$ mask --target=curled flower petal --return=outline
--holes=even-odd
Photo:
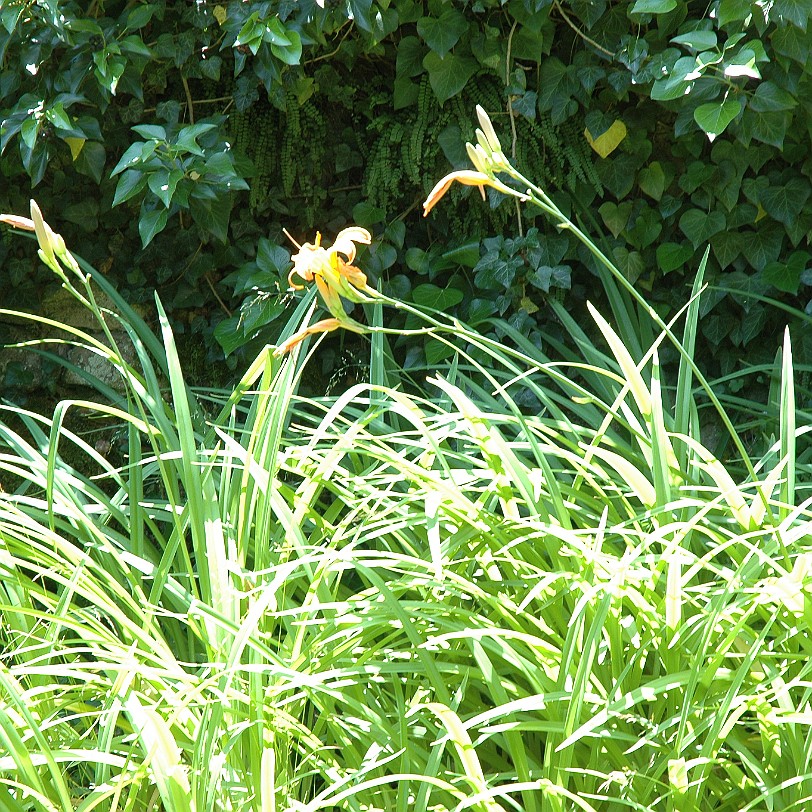
[[[288,352],[307,337],[315,334],[332,331],[341,326],[341,322],[335,318],[329,318],[320,321],[306,328],[300,330],[276,347],[273,352],[273,355],[278,357]]]
[[[466,170],[460,170],[448,174],[436,184],[429,194],[424,204],[424,216],[426,216],[436,204],[446,193],[455,181],[466,185],[479,187],[483,199],[485,198],[484,187],[489,186],[507,194],[516,194],[515,191],[498,180],[480,171]]]
[[[371,244],[371,235],[366,229],[356,226],[352,226],[344,229],[338,234],[330,251],[345,254],[349,263],[354,261],[356,254],[356,250],[355,243],[368,245]]]
[[[35,226],[33,220],[16,215],[6,214],[0,214],[0,223],[3,223],[17,229],[28,231],[35,231]]]

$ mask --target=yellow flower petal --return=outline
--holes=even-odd
[[[35,231],[35,226],[33,220],[16,215],[4,214],[0,214],[0,222],[1,222],[15,228],[27,231]]]
[[[307,337],[314,334],[328,332],[336,329],[341,325],[338,319],[334,318],[329,318],[320,321],[306,328],[300,330],[274,349],[273,355],[278,357],[288,352]]]
[[[450,173],[440,180],[430,192],[424,204],[424,215],[425,217],[446,193],[455,181],[470,186],[479,186],[484,200],[484,186],[492,186],[498,188],[496,182],[485,173],[471,170],[461,170]]]

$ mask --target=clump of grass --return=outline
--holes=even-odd
[[[186,386],[171,330],[157,299],[161,337],[155,336],[99,275],[64,250],[43,256],[99,321],[105,341],[66,327],[68,339],[93,348],[121,374],[125,395],[102,389],[97,401],[64,401],[47,417],[7,407],[28,431],[0,423],[0,469],[23,484],[0,498],[0,635],[0,792],[7,809],[322,810],[738,810],[805,809],[812,793],[808,642],[811,619],[808,473],[798,458],[791,346],[786,336],[776,369],[775,438],[760,458],[722,462],[701,444],[693,359],[701,281],[682,317],[635,359],[607,321],[594,311],[601,347],[560,311],[582,354],[550,358],[515,335],[515,350],[427,314],[435,336],[457,350],[452,363],[435,373],[425,396],[399,390],[380,329],[370,335],[371,378],[335,398],[305,399],[296,390],[308,356],[299,350],[280,361],[267,348],[212,410]],[[120,419],[127,431],[127,463],[118,469],[64,426],[64,415],[77,406]],[[676,341],[683,359],[669,410],[656,349],[662,340]],[[87,456],[82,474],[62,461],[68,443]],[[543,408],[530,416],[519,406],[518,392],[529,389]],[[311,318],[312,295],[296,312],[289,334]],[[116,343],[112,322],[128,334],[137,362]],[[94,300],[97,285],[111,297],[116,310],[101,310]]]

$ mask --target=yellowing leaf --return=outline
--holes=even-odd
[[[213,15],[217,21],[219,25],[223,25],[227,18],[227,12],[224,6],[218,4],[213,11]]]
[[[627,135],[627,129],[624,123],[617,119],[606,131],[596,138],[593,137],[588,128],[584,132],[584,136],[592,148],[601,158],[605,158],[613,152]]]
[[[758,205],[757,213],[755,218],[754,223],[758,223],[762,219],[767,216],[767,212],[764,209],[760,203]]]
[[[64,139],[70,149],[73,161],[76,161],[86,141],[84,138],[68,137]]]

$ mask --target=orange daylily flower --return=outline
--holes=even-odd
[[[0,214],[0,223],[3,223],[17,229],[28,231],[35,231],[35,226],[33,220],[21,216],[9,214]]]
[[[294,280],[295,275],[307,282],[321,279],[329,285],[331,281],[343,290],[338,291],[347,298],[353,299],[353,291],[347,289],[341,280],[346,280],[354,287],[363,290],[366,286],[366,276],[351,264],[356,256],[356,244],[371,244],[371,235],[367,230],[356,226],[343,229],[337,236],[333,244],[329,249],[321,246],[321,234],[317,233],[315,244],[305,243],[292,258],[294,266],[289,275],[288,280],[292,288],[301,289],[302,285],[297,285]],[[342,260],[341,254],[347,258]]]
[[[484,201],[485,197],[484,187],[488,186],[506,194],[517,195],[516,191],[497,179],[483,172],[471,170],[458,170],[447,175],[438,182],[429,194],[424,204],[424,218],[456,181],[465,185],[478,187]]]
[[[309,335],[326,332],[342,327],[358,333],[367,332],[368,328],[351,318],[345,311],[342,299],[357,303],[364,302],[377,295],[376,291],[368,287],[366,274],[352,264],[356,255],[356,244],[371,244],[371,234],[361,227],[353,226],[340,231],[330,249],[321,246],[321,234],[317,233],[315,242],[302,245],[293,257],[293,268],[287,278],[292,289],[300,289],[304,286],[296,283],[296,277],[305,282],[315,282],[324,304],[332,317],[301,330],[274,349],[274,355],[283,355]]]
[[[323,332],[328,332],[338,328],[341,324],[337,318],[329,318],[320,321],[306,328],[300,330],[274,349],[273,356],[279,356],[285,354],[302,341],[308,336]]]

